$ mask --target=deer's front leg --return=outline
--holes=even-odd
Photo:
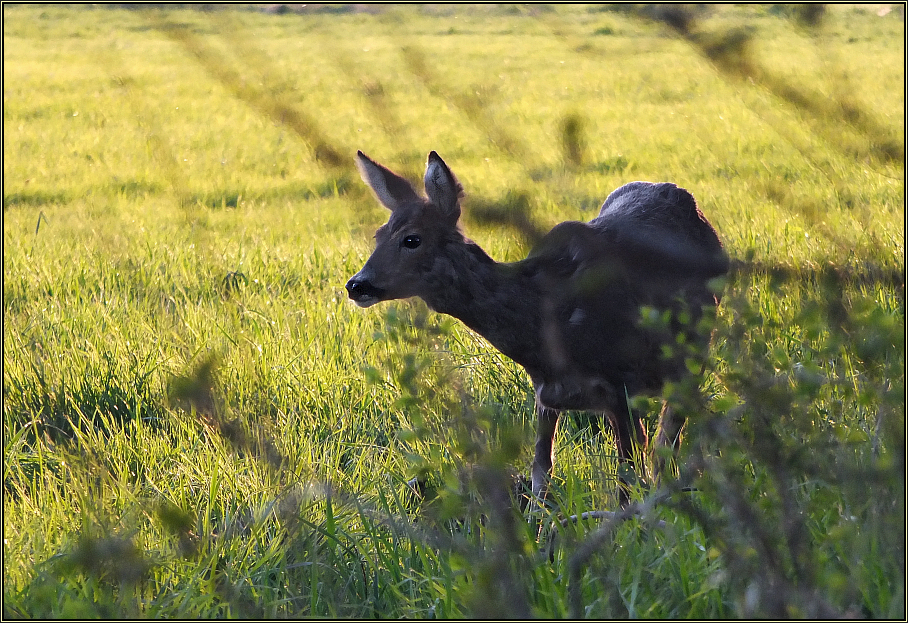
[[[559,414],[557,410],[545,407],[537,398],[536,406],[537,422],[535,453],[532,469],[532,486],[533,502],[531,508],[536,509],[540,508],[546,495],[553,462],[553,445]]]

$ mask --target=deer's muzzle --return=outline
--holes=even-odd
[[[382,300],[386,290],[377,287],[367,280],[355,276],[347,282],[345,287],[351,300],[360,307],[368,307]]]

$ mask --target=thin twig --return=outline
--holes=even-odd
[[[610,540],[614,531],[623,521],[635,517],[647,518],[655,507],[668,500],[672,492],[666,489],[659,489],[643,501],[632,503],[620,511],[593,511],[591,515],[610,519],[585,539],[577,548],[568,561],[569,578],[568,583],[568,593],[570,618],[579,619],[582,615],[582,606],[580,584],[581,569],[596,552],[600,550],[605,543]],[[661,529],[665,527],[665,522],[661,521],[657,524]]]

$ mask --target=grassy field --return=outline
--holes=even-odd
[[[905,617],[905,481],[904,14],[842,6],[818,16],[787,7],[721,6],[699,12],[581,5],[536,6],[316,7],[304,12],[94,9],[87,6],[4,5],[3,264],[4,617],[31,617],[800,617]],[[534,423],[531,386],[522,371],[468,329],[412,300],[360,310],[347,301],[343,285],[361,266],[386,215],[359,179],[352,161],[357,149],[418,181],[429,150],[437,150],[465,185],[464,229],[498,261],[524,258],[534,229],[593,217],[609,192],[629,180],[671,181],[690,190],[720,234],[735,265],[725,289],[709,368],[700,383],[709,407],[691,421],[680,463],[698,491],[638,492],[643,519],[544,529],[558,536],[550,559],[529,523],[501,499],[513,471],[529,473]],[[554,495],[562,513],[616,507],[614,445],[577,418],[566,418],[558,432]],[[405,483],[419,473],[429,478],[435,498],[416,501]]]

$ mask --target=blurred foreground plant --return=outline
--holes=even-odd
[[[888,313],[830,268],[806,277],[798,284],[768,279],[775,292],[801,304],[790,320],[780,318],[778,309],[759,309],[747,284],[737,281],[724,298],[725,321],[719,332],[720,358],[717,373],[724,387],[713,400],[711,412],[689,422],[687,470],[696,474],[696,495],[672,497],[668,504],[700,525],[725,562],[723,579],[731,588],[740,617],[902,616],[904,612],[904,581],[905,552],[904,323],[897,309]],[[788,340],[773,339],[780,331]]]

